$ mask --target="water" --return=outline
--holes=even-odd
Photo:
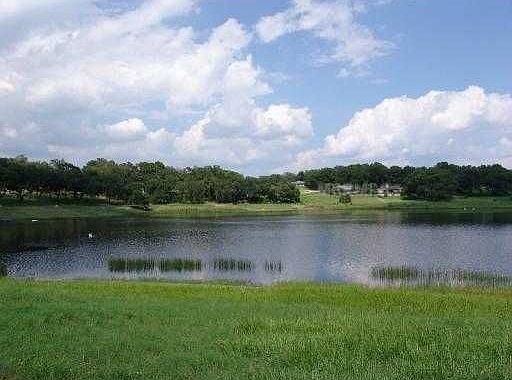
[[[462,214],[383,212],[364,214],[347,214],[332,216],[288,216],[209,219],[179,219],[73,220],[8,223],[0,224],[0,262],[6,266],[8,275],[23,278],[65,279],[84,278],[152,278],[178,280],[227,280],[267,284],[280,281],[356,282],[365,284],[394,283],[405,279],[396,277],[397,268],[413,268],[423,273],[437,273],[436,277],[463,279],[484,279],[488,284],[494,274],[502,279],[512,275],[512,213]],[[384,278],[383,273],[393,273],[392,278]]]

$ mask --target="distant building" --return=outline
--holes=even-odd
[[[355,193],[356,191],[356,190],[353,184],[345,183],[347,184],[338,184],[334,186],[334,190],[338,191],[336,192],[347,193]]]
[[[399,185],[386,183],[382,186],[377,188],[377,195],[380,196],[384,197],[393,196],[400,196],[402,192],[402,187]]]
[[[305,182],[300,180],[297,181],[295,181],[291,183],[298,187],[305,187]]]

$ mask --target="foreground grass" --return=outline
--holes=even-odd
[[[151,211],[147,212],[124,206],[118,206],[103,204],[82,204],[78,205],[58,202],[40,204],[36,202],[26,201],[22,204],[0,203],[0,219],[14,220],[19,219],[97,218],[114,217],[205,217],[259,215],[269,215],[311,213],[331,213],[351,211],[394,210],[445,211],[471,212],[478,211],[512,211],[512,197],[455,197],[452,201],[436,202],[405,200],[397,197],[381,198],[375,196],[357,195],[352,197],[352,204],[339,204],[336,197],[321,193],[302,191],[301,196],[301,202],[297,204],[220,204],[213,203],[197,204],[181,204],[153,205]]]
[[[318,379],[512,379],[512,291],[371,289],[358,286],[334,285],[288,284],[269,287],[252,287],[216,284],[180,284],[137,282],[25,282],[0,279],[0,378],[13,379]]]

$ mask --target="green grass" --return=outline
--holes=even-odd
[[[0,219],[16,220],[21,219],[56,219],[79,218],[99,218],[122,217],[144,216],[145,212],[124,206],[113,206],[103,205],[99,206],[79,205],[69,205],[28,205],[0,206]]]
[[[486,197],[455,197],[449,201],[444,201],[436,202],[416,200],[406,200],[399,197],[387,197],[383,198],[375,196],[361,195],[355,195],[351,196],[352,204],[338,204],[337,197],[318,192],[307,192],[303,191],[301,194],[301,202],[305,208],[330,210],[384,210],[382,209],[399,210],[403,209],[416,210],[450,210],[465,211],[469,212],[476,211],[499,210],[503,209],[512,210],[512,198],[508,196]]]
[[[512,379],[512,290],[373,289],[350,285],[283,284],[270,287],[253,287],[216,284],[180,284],[141,282],[27,282],[3,279],[0,284],[0,379],[9,379],[257,379]]]
[[[152,210],[148,212],[124,206],[100,204],[90,201],[78,205],[54,201],[50,204],[47,199],[42,203],[27,201],[21,204],[11,202],[5,203],[0,203],[0,219],[14,220],[21,219],[95,218],[118,217],[153,217],[157,218],[178,217],[207,217],[293,214],[308,213],[331,213],[351,211],[394,210],[446,211],[468,212],[483,211],[512,211],[512,197],[455,197],[452,201],[438,202],[404,200],[397,197],[380,198],[375,196],[357,195],[352,197],[352,204],[338,204],[337,197],[317,192],[310,192],[302,191],[300,204],[218,204],[214,203],[196,204],[179,204],[153,205]]]

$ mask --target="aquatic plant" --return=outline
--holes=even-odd
[[[0,262],[0,277],[2,277],[7,276],[8,272],[7,271],[7,266],[4,264]]]
[[[179,272],[184,271],[197,271],[202,269],[202,262],[199,260],[180,258],[174,259],[165,259],[159,260],[152,258],[111,258],[108,262],[108,267],[111,272],[135,272],[152,271],[157,268],[162,272],[166,272],[175,271]]]
[[[251,271],[253,267],[252,261],[246,260],[240,260],[229,258],[231,259],[222,258],[214,259],[213,266],[215,270],[224,271]]]
[[[270,272],[282,272],[282,262],[280,261],[266,261],[265,264],[265,271]]]
[[[504,274],[481,271],[476,271],[461,269],[420,269],[415,267],[405,266],[395,267],[391,266],[389,267],[375,267],[371,269],[370,274],[371,278],[385,284],[415,285],[426,286],[469,286],[492,287],[508,287],[512,286],[512,276]]]
[[[151,271],[155,269],[155,260],[146,258],[110,258],[108,264],[109,270],[112,272],[134,272]]]
[[[160,271],[164,272],[175,271],[179,272],[186,271],[200,271],[202,268],[202,264],[201,260],[191,259],[178,258],[176,259],[164,259],[159,262],[159,267]]]
[[[395,267],[389,266],[391,267],[375,267],[371,269],[371,277],[375,279],[384,280],[399,280],[416,279],[420,274],[420,270],[414,267],[407,266],[403,266]]]

